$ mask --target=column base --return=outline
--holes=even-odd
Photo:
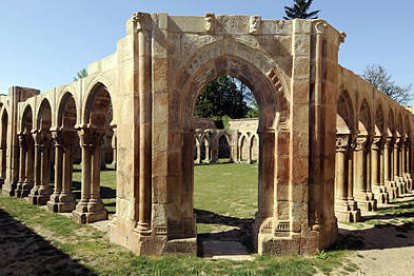
[[[406,188],[408,193],[410,193],[412,191],[413,187],[413,181],[412,176],[408,173],[407,172],[404,176],[404,179],[407,185]]]
[[[390,181],[391,180],[386,180],[385,183],[389,193],[390,197],[390,199],[394,199],[398,197],[399,197],[399,195],[396,183],[394,180]]]
[[[50,194],[42,194],[34,195],[30,194],[27,198],[27,201],[32,204],[35,205],[47,205],[49,201],[50,197]]]
[[[76,205],[76,201],[72,194],[52,194],[46,204],[49,211],[56,213],[69,213],[73,211],[75,209]]]
[[[29,181],[25,182],[24,181],[21,187],[21,189],[18,194],[18,197],[23,198],[28,197],[29,193],[30,195],[31,190],[33,187],[33,183]]]
[[[99,199],[91,199],[87,202],[83,201],[80,202],[73,213],[73,218],[79,223],[84,224],[91,223],[108,219],[108,214],[101,200]]]
[[[13,182],[9,183],[5,182],[2,187],[2,194],[4,195],[11,196],[15,196],[16,189],[17,185],[17,182]]]
[[[373,187],[373,191],[374,195],[377,200],[377,204],[381,204],[382,205],[387,204],[389,203],[389,199],[390,197],[388,191],[387,193],[387,188],[383,185],[378,185],[374,184]]]
[[[362,192],[364,193],[358,193],[355,198],[356,202],[357,201],[359,208],[363,211],[368,211],[368,212],[377,210],[377,201],[375,198],[373,193],[367,192],[368,193]]]
[[[403,177],[397,177],[397,176],[395,177],[396,181],[396,188],[397,186],[399,196],[401,196],[407,193],[408,189],[407,191],[407,185]]]
[[[355,223],[360,221],[361,217],[361,212],[359,208],[358,207],[357,202],[352,199],[336,199],[335,202],[335,214],[339,222],[348,222]]]

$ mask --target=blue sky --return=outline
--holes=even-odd
[[[283,7],[292,4],[292,0],[255,0],[198,0],[116,0],[0,0],[0,92],[5,93],[8,87],[14,85],[33,87],[45,91],[59,85],[71,82],[77,71],[91,63],[113,53],[116,48],[117,40],[124,36],[126,20],[136,11],[155,12],[167,12],[173,15],[203,15],[207,11],[223,14],[261,15],[265,19],[280,19],[284,16]],[[404,86],[414,82],[414,21],[412,13],[414,9],[414,1],[334,0],[314,0],[313,9],[321,9],[320,17],[329,21],[336,29],[347,32],[347,38],[340,50],[340,64],[360,74],[367,64],[378,63],[384,65],[399,85]]]

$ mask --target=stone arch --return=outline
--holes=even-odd
[[[257,134],[252,134],[250,138],[250,153],[251,157],[250,158],[252,162],[256,162],[258,159],[258,154],[259,156],[258,149],[259,145],[258,144],[259,138]]]
[[[386,131],[386,127],[385,116],[383,106],[381,102],[377,103],[375,111],[375,130],[374,128],[375,136],[377,136],[377,137],[385,135]]]
[[[42,131],[50,131],[50,129],[52,125],[52,108],[50,103],[48,99],[44,98],[39,106],[36,118],[37,118],[36,123],[36,129]]]
[[[111,122],[110,120],[108,123],[108,116],[110,116],[112,121],[113,115],[112,106],[112,102],[111,97],[109,91],[105,85],[99,82],[93,86],[92,90],[88,93],[83,110],[84,114],[83,116],[83,121],[85,125],[91,128],[103,129],[107,127]],[[108,114],[109,111],[112,114]]]
[[[218,157],[219,159],[228,158],[230,163],[231,162],[233,161],[232,152],[231,139],[228,133],[224,132],[222,132],[218,134],[216,138],[218,147]]]
[[[23,110],[21,118],[21,122],[20,127],[21,133],[27,132],[25,133],[30,134],[33,127],[33,111],[31,105],[26,105]]]
[[[367,136],[371,135],[373,130],[372,127],[372,123],[371,108],[369,104],[367,99],[363,99],[361,102],[358,113],[358,135],[362,135]]]
[[[88,124],[88,118],[91,107],[91,103],[98,93],[102,96],[106,93],[105,98],[109,99],[111,104],[112,114],[112,120],[111,125],[115,125],[115,115],[114,113],[116,109],[114,105],[117,103],[112,100],[116,96],[114,95],[115,91],[110,81],[101,75],[98,75],[93,77],[88,85],[85,90],[86,92],[84,97],[85,101],[83,101],[82,108],[83,116],[81,116],[84,124]],[[100,89],[105,90],[105,93],[101,93]]]
[[[77,121],[77,103],[73,93],[68,91],[63,93],[58,103],[57,116],[57,127],[61,130],[66,130],[73,129],[74,131]]]
[[[260,51],[256,51],[240,42],[222,40],[202,47],[176,71],[178,77],[175,81],[175,87],[185,93],[179,93],[174,105],[177,109],[177,113],[180,114],[179,121],[183,123],[187,130],[192,128],[191,122],[185,119],[193,112],[197,97],[211,81],[221,76],[230,75],[239,79],[249,87],[257,100],[261,116],[264,118],[259,118],[259,131],[265,128],[274,130],[278,125],[285,124],[289,117],[289,104],[288,106],[289,93],[288,86],[279,73],[277,63]],[[250,53],[243,56],[237,56],[234,51],[227,53],[228,49],[223,45],[233,43],[235,47],[239,47],[243,48],[245,53]],[[258,59],[263,62],[260,66],[256,66]]]
[[[388,112],[387,123],[387,136],[390,137],[394,136],[395,130],[395,119],[394,112],[392,108],[389,108]]]
[[[355,116],[353,110],[352,100],[351,99],[348,92],[347,91],[343,91],[339,96],[337,100],[336,130],[337,134],[351,134],[355,133],[355,123],[354,125]]]
[[[277,144],[285,144],[288,134],[289,116],[288,91],[283,84],[284,79],[280,78],[276,64],[270,60],[262,60],[263,64],[259,66],[254,62],[254,58],[249,55],[245,57],[237,56],[237,50],[228,54],[223,40],[201,48],[198,52],[177,70],[177,78],[174,82],[174,90],[177,96],[172,103],[174,116],[171,121],[179,126],[182,139],[181,145],[188,145],[192,143],[194,127],[192,118],[196,102],[198,96],[210,82],[221,76],[229,75],[237,78],[248,86],[257,100],[259,108],[259,168],[258,186],[259,194],[259,210],[256,218],[254,239],[259,238],[259,232],[263,231],[260,237],[264,237],[265,233],[271,233],[273,224],[269,222],[277,216],[283,216],[282,213],[289,217],[289,207],[283,207],[281,201],[277,214],[273,205],[280,203],[274,196],[276,176],[283,173],[290,168],[284,164],[277,165],[278,161],[275,153]],[[176,189],[183,191],[177,199],[187,203],[177,212],[173,211],[168,216],[173,219],[178,219],[180,224],[184,222],[189,224],[180,229],[187,229],[187,232],[174,233],[170,236],[176,238],[181,237],[195,236],[193,205],[193,166],[187,162],[193,158],[193,147],[184,146],[179,149],[173,149],[181,152],[177,162],[181,162],[181,169],[179,173],[182,187]],[[290,154],[287,147],[280,147],[276,154],[286,157]],[[263,56],[261,52],[250,48],[246,50],[256,56]],[[278,185],[288,180],[278,179]],[[284,198],[289,195],[278,194],[277,197]]]
[[[247,161],[248,159],[249,141],[249,137],[247,133],[242,133],[238,141],[239,155],[239,161]]]

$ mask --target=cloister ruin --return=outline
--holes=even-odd
[[[32,204],[47,205],[51,212],[72,212],[75,219],[81,223],[90,223],[108,218],[100,196],[100,170],[102,139],[108,130],[113,131],[116,163],[116,213],[110,224],[109,239],[141,255],[180,254],[196,255],[197,236],[193,203],[195,134],[193,115],[196,98],[210,82],[221,76],[229,75],[239,78],[250,87],[257,100],[260,112],[257,134],[259,174],[258,181],[258,208],[252,234],[253,243],[259,254],[312,254],[331,245],[337,237],[337,220],[357,222],[366,211],[412,190],[414,122],[412,113],[389,98],[356,75],[338,64],[338,51],[346,36],[322,20],[263,20],[257,16],[217,16],[210,13],[203,17],[184,17],[161,14],[136,13],[126,24],[126,36],[119,40],[115,53],[89,66],[87,77],[40,94],[39,90],[15,86],[9,89],[9,95],[0,97],[1,111],[0,169],[3,195],[26,197]],[[79,144],[81,151],[82,181],[80,201],[76,201],[71,189],[71,175],[74,150]],[[51,167],[54,171],[53,186],[49,184]]]

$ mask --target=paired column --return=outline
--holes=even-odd
[[[378,204],[387,204],[389,201],[389,196],[386,188],[384,184],[384,161],[383,163],[384,157],[384,149],[385,139],[379,136],[374,137],[371,147],[371,178],[372,190],[375,196],[378,200]]]
[[[101,153],[103,132],[93,132],[87,128],[83,128],[78,131],[82,153],[82,172],[81,195],[81,199],[77,206],[73,214],[77,221],[81,223],[91,223],[93,222],[107,219],[108,215],[100,196],[100,171]]]
[[[411,157],[412,151],[412,142],[411,138],[407,137],[405,147],[405,173],[404,175],[407,186],[406,185],[407,192],[411,192],[413,187],[412,170],[411,172],[412,164],[412,155]]]
[[[392,200],[398,196],[398,191],[396,187],[396,184],[394,180],[394,161],[393,156],[395,139],[392,137],[387,137],[385,141],[384,150],[384,181],[386,187],[389,192],[389,196]]]
[[[372,192],[371,183],[369,183],[368,174],[369,170],[368,166],[369,164],[368,159],[370,147],[370,142],[368,136],[358,136],[356,141],[355,158],[355,191],[356,199],[360,208],[366,211],[371,211],[376,210],[376,205],[377,203]]]
[[[47,203],[49,211],[61,213],[67,212],[71,212],[75,209],[76,201],[72,191],[72,163],[73,145],[73,141],[75,138],[73,132],[68,133],[58,132],[54,132],[53,136],[55,143],[55,168],[54,191]],[[46,161],[44,166],[47,166]]]
[[[360,220],[360,211],[358,208],[353,196],[353,184],[352,180],[353,176],[352,169],[352,156],[351,135],[338,135],[336,139],[336,170],[335,177],[336,175],[335,184],[335,213],[338,220],[342,222],[356,222]]]
[[[117,164],[117,138],[116,129],[113,129],[114,132],[113,135],[111,143],[113,151],[113,158],[112,165],[116,170]]]
[[[20,159],[19,181],[17,187],[16,192],[16,196],[22,198],[28,196],[33,186],[33,172],[34,168],[33,151],[33,141],[30,133],[25,131],[23,134],[19,135]]]

